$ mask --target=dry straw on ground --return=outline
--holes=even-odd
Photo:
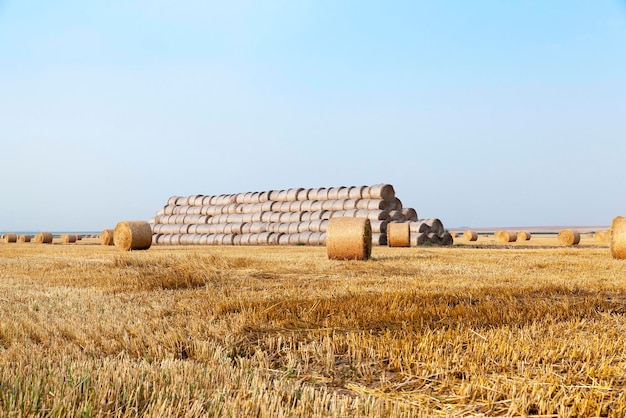
[[[575,230],[567,229],[559,232],[558,236],[558,240],[561,245],[569,245],[567,246],[578,245],[580,242],[580,233]]]
[[[331,218],[328,223],[326,239],[327,255],[329,259],[342,260],[367,260],[371,257],[372,238],[371,225],[369,219],[363,218]]]
[[[392,222],[387,225],[387,241],[389,247],[410,247],[410,227],[409,223],[404,223]]]
[[[477,231],[467,230],[463,233],[463,237],[465,240],[470,242],[477,241],[478,237]]]
[[[36,244],[37,243],[50,244],[53,242],[53,234],[49,232],[41,232],[36,235],[34,240]]]
[[[16,243],[18,238],[17,234],[13,233],[8,233],[4,235],[4,242],[7,243]]]
[[[149,249],[152,243],[152,231],[149,223],[145,221],[122,221],[117,224],[114,231],[114,243],[116,247],[126,251],[133,250],[140,250]]]
[[[626,259],[626,217],[619,216],[613,219],[611,231],[611,251],[613,258],[620,259]]]
[[[112,229],[106,229],[102,231],[101,236],[101,244],[107,246],[114,245],[114,230]]]

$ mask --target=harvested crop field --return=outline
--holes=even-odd
[[[445,247],[373,248],[370,261],[329,261],[324,247],[212,247],[158,246],[146,251],[124,252],[89,238],[73,245],[0,244],[0,415],[7,416],[355,416],[623,416],[626,412],[626,345],[623,337],[626,331],[626,261],[612,259],[609,248],[583,233],[579,246],[559,246],[556,236],[533,236],[530,241],[503,244],[480,233],[477,241]]]

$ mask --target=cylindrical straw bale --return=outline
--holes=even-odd
[[[221,245],[227,245],[231,246],[234,245],[234,241],[235,235],[231,234],[224,234],[222,237]]]
[[[312,198],[310,193],[310,199],[313,200],[318,200],[323,201],[328,199],[328,191],[326,188],[322,187],[322,188],[313,189],[313,197]]]
[[[379,199],[361,199],[356,202],[356,209],[369,210],[387,210],[389,206],[389,202]]]
[[[427,233],[423,233],[417,232],[419,233],[411,233],[411,246],[414,247],[423,245],[429,242],[428,234]]]
[[[453,235],[449,232],[444,232],[441,236],[440,234],[441,240],[441,245],[446,246],[450,246],[454,244],[454,240]]]
[[[280,190],[276,199],[277,201],[282,202],[287,202],[288,200],[288,190]]]
[[[333,218],[329,220],[326,236],[327,255],[329,259],[344,260],[367,260],[371,257],[372,239],[372,234],[370,220],[366,218]]]
[[[302,188],[289,188],[286,193],[286,197],[287,201],[291,201],[292,202],[298,200],[298,194],[305,189]]]
[[[356,209],[351,209],[347,210],[344,210],[343,212],[345,217],[356,217],[357,215],[358,210]]]
[[[322,201],[321,210],[332,211],[333,209],[333,205],[334,201],[330,200],[324,200],[326,201]]]
[[[430,227],[430,232],[432,232],[439,235],[443,233],[444,232],[444,228],[442,223],[439,219],[435,218],[430,218],[432,219],[427,219],[423,221]]]
[[[396,197],[395,197],[389,201],[388,210],[402,210],[403,206],[401,200]]]
[[[517,234],[517,241],[527,241],[531,239],[531,235],[529,232],[525,231],[518,231]]]
[[[268,241],[271,233],[267,232],[262,232],[257,235],[257,240],[256,245],[268,245]]]
[[[357,200],[363,198],[363,190],[366,189],[366,186],[354,186],[349,188],[349,190],[348,194],[350,199],[355,199]]]
[[[191,206],[202,206],[203,198],[204,200],[204,195],[193,195],[189,197],[188,204]]]
[[[433,232],[431,232],[427,234],[429,244],[430,243],[436,245],[441,245],[442,241],[441,236]]]
[[[286,233],[292,234],[296,234],[300,232],[299,229],[300,224],[299,222],[295,222],[293,223],[289,223],[288,232]]]
[[[409,222],[410,226],[410,231],[413,233],[427,233],[431,232],[431,228],[430,227],[426,222],[425,220],[417,220],[419,221]]]
[[[278,212],[271,212],[270,217],[270,222],[275,223],[279,223],[282,215],[282,213]]]
[[[387,211],[379,210],[373,210],[361,211],[361,209],[358,213],[358,217],[363,217],[361,213],[365,212],[366,214],[364,217],[366,217],[371,220],[388,220],[389,218],[389,214]]]
[[[250,229],[250,233],[257,234],[267,231],[267,227],[268,223],[260,222],[253,222],[251,225]]]
[[[325,201],[316,200],[318,201],[312,201],[309,212],[318,212],[324,210],[322,209],[324,202]]]
[[[333,212],[331,211],[321,211],[321,218],[319,219],[330,219],[332,215]]]
[[[393,211],[389,211],[389,218],[391,221],[400,222],[404,222],[405,220],[404,216],[400,210],[391,210]]]
[[[410,232],[409,223],[403,222],[390,222],[387,226],[387,241],[389,247],[410,247]]]
[[[285,246],[290,245],[289,243],[289,239],[290,235],[288,234],[279,234],[278,243],[278,245]]]
[[[338,187],[331,187],[328,189],[327,198],[329,200],[337,200],[340,188]]]
[[[257,212],[249,215],[251,215],[251,219],[250,217],[251,222],[261,222],[262,212]]]
[[[234,235],[233,241],[233,245],[237,246],[241,245],[241,235]]]
[[[7,243],[16,243],[18,239],[18,235],[14,233],[8,233],[4,235],[4,242]]]
[[[101,244],[106,246],[110,246],[114,245],[114,230],[112,229],[106,229],[101,232]]]
[[[386,234],[387,232],[387,228],[389,221],[387,220],[372,220],[370,221],[371,223],[372,233],[379,233]]]
[[[342,211],[344,210],[344,206],[345,200],[335,200],[331,201],[333,202],[331,210],[336,211]]]
[[[278,201],[279,193],[280,195],[280,190],[272,190],[268,191],[268,200],[273,201]]]
[[[307,231],[312,232],[319,232],[317,231],[312,231],[311,228],[311,221],[304,221],[297,223],[298,225],[298,229],[297,231],[298,233]]]
[[[308,219],[309,220],[314,221],[312,220],[317,220],[322,219],[322,215],[326,212],[319,210],[321,211],[317,211],[309,212]]]
[[[250,245],[251,238],[252,234],[248,233],[245,233],[240,235],[240,245]]]
[[[388,244],[387,235],[382,233],[372,233],[372,244],[376,246],[385,246]]]
[[[322,232],[321,229],[322,222],[326,222],[328,221],[316,220],[312,220],[314,221],[310,221],[306,224],[308,225],[308,230],[312,232]]]
[[[308,245],[322,245],[321,242],[322,233],[320,232],[312,232],[309,237],[308,241]]]
[[[18,238],[18,242],[23,243],[29,243],[32,239],[32,235],[28,234],[20,234]]]
[[[463,237],[465,241],[472,242],[477,241],[478,237],[478,233],[475,231],[471,230],[467,230],[463,232]]]
[[[517,234],[516,232],[508,231],[500,231],[496,234],[494,234],[495,238],[499,241],[503,243],[508,243],[513,242],[517,240]]]
[[[178,200],[181,197],[179,196],[171,196],[167,201],[167,205],[174,206],[176,205]]]
[[[576,230],[569,229],[565,229],[560,231],[557,237],[560,244],[570,246],[579,244],[580,240],[580,233]]]
[[[290,201],[289,210],[291,212],[299,212],[301,211],[302,201],[292,201],[291,203]]]
[[[359,200],[355,199],[344,199],[346,200],[342,200],[343,204],[342,206],[342,210],[350,210],[357,209],[357,204]]]
[[[401,211],[406,221],[411,221],[409,222],[417,221],[418,219],[418,215],[415,209],[413,208],[402,208]]]
[[[261,203],[261,211],[270,212],[272,212],[275,205],[277,205],[277,203],[273,201],[266,201]]]
[[[189,196],[184,196],[177,199],[176,204],[176,205],[181,206],[188,206],[189,204]]]
[[[254,203],[262,203],[261,198],[261,193],[259,192],[253,192],[251,195],[251,201]],[[263,203],[265,201],[264,199]]]
[[[626,259],[626,217],[618,216],[613,219],[612,224],[610,231],[606,231],[609,235],[611,252],[613,258],[618,259]]]
[[[289,228],[291,224],[289,223],[279,223],[275,224],[278,225],[278,233],[285,234],[289,234]]]
[[[61,241],[64,243],[75,243],[77,239],[75,238],[77,238],[75,234],[62,234],[61,237]],[[151,235],[152,233],[150,229],[150,231],[150,241],[151,239]]]
[[[290,221],[291,214],[287,212],[288,213],[281,213],[280,215],[279,222],[284,223],[289,223]]]
[[[39,232],[35,237],[35,243],[51,244],[53,241],[53,234],[49,232]]]
[[[260,219],[261,222],[271,223],[272,212],[264,211],[265,212],[261,212]]]
[[[305,201],[309,200],[309,194],[311,189],[305,189],[303,188],[297,193],[296,200],[301,201]]]
[[[388,184],[378,184],[367,187],[363,192],[363,197],[371,199],[380,199],[390,201],[395,197],[395,191],[392,185]]]
[[[273,206],[274,210],[277,210],[275,211],[286,213],[290,212],[290,208],[291,202],[284,201],[286,202],[280,202]]]
[[[270,200],[269,197],[269,192],[267,191],[262,191],[264,192],[260,192],[259,197],[259,201],[260,203],[264,203]]]
[[[345,200],[350,198],[349,196],[350,188],[348,187],[339,187],[337,194],[337,200]]]
[[[275,233],[269,233],[268,239],[267,240],[267,244],[270,245],[279,245],[279,240],[282,235],[283,234]]]
[[[345,215],[345,211],[341,210],[337,210],[339,211],[330,211],[331,213],[331,217],[348,217]],[[352,217],[354,217],[353,215]]]
[[[596,231],[594,235],[594,240],[599,242],[603,242],[607,241],[607,231]]]
[[[152,241],[152,231],[149,224],[145,221],[140,220],[136,221],[122,221],[117,224],[114,231],[114,242],[116,247],[125,251],[134,250],[144,250],[150,248]]]

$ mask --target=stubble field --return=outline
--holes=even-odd
[[[127,253],[87,242],[77,245],[0,244],[0,412],[1,416],[331,416],[624,416],[626,412],[626,262],[612,259],[608,247],[585,236],[578,247],[558,247],[555,237],[535,237],[526,244],[500,244],[482,235],[477,243],[442,247],[394,249],[374,247],[372,261],[328,261],[324,247],[154,247],[147,251]]]

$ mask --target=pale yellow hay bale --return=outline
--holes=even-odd
[[[409,222],[410,227],[410,231],[413,233],[427,233],[431,232],[431,227],[427,224],[425,220],[416,220],[418,221],[413,221]]]
[[[283,214],[280,212],[272,212],[270,216],[270,222],[274,223],[278,223],[281,222],[280,220]]]
[[[287,201],[291,201],[291,202],[299,200],[298,199],[298,194],[304,190],[303,188],[289,188],[286,193],[286,197]]]
[[[338,187],[332,187],[328,189],[327,199],[332,200],[337,200],[338,198],[340,188]]]
[[[179,196],[173,196],[167,199],[167,205],[174,206],[176,205],[179,198],[182,198]]]
[[[356,217],[358,209],[350,209],[348,210],[344,210],[343,212],[345,217]]]
[[[261,202],[262,194],[261,192],[253,192],[251,196],[251,199],[253,203],[261,203],[265,201],[266,200],[262,201]]]
[[[379,199],[361,199],[356,202],[356,209],[365,210],[389,210],[389,202]]]
[[[311,190],[312,189],[302,189],[297,193],[296,200],[301,201],[305,201],[309,200],[309,194]]]
[[[372,233],[379,233],[386,234],[387,232],[387,228],[389,221],[387,220],[371,220],[370,223],[371,223]]]
[[[340,200],[345,200],[349,198],[349,194],[350,188],[348,187],[339,187],[337,195],[337,199]]]
[[[277,196],[276,201],[281,202],[287,202],[288,200],[288,190],[280,190]],[[252,243],[251,245],[253,245]]]
[[[313,201],[309,200],[306,200],[301,202],[300,210],[304,212],[310,212]]]
[[[261,211],[270,212],[272,212],[275,205],[277,205],[277,203],[272,201],[266,201],[261,203]]]
[[[76,235],[74,234],[62,234],[61,237],[61,241],[64,243],[75,243],[76,241]],[[151,240],[151,235],[150,238]]]
[[[324,219],[324,214],[328,211],[324,211],[318,210],[320,211],[314,211],[309,213],[309,220],[315,220]]]
[[[279,245],[279,240],[282,234],[276,233],[270,233],[267,239],[267,244],[270,245]]]
[[[260,222],[253,222],[251,225],[250,229],[250,233],[255,234],[259,234],[263,232],[266,232],[267,230],[268,223]]]
[[[580,233],[576,230],[569,229],[565,229],[560,231],[557,238],[560,244],[570,246],[579,244],[580,240]]]
[[[477,241],[478,237],[478,233],[475,231],[471,230],[467,230],[463,232],[463,237],[465,241],[472,242]]]
[[[517,233],[512,231],[498,231],[498,234],[496,235],[496,239],[501,242],[504,243],[508,243],[513,242],[517,240]]]
[[[309,212],[318,212],[323,210],[322,207],[324,203],[324,201],[316,200],[318,201],[312,201]]]
[[[324,200],[326,201],[322,201],[321,210],[330,211],[332,211],[334,202],[333,200]]]
[[[14,233],[8,233],[4,235],[4,242],[7,243],[16,243],[18,239],[18,235]]]
[[[626,259],[626,217],[618,216],[613,219],[612,224],[610,238],[611,242],[610,247],[613,258],[618,259]]]
[[[18,242],[23,243],[29,243],[32,239],[32,235],[28,234],[22,234],[18,236]]]
[[[260,203],[264,203],[268,201],[270,201],[269,196],[269,191],[264,191],[259,193],[259,201]]]
[[[303,217],[303,212],[294,212],[289,214],[289,221],[287,222],[301,222]]]
[[[328,191],[326,188],[322,187],[321,188],[313,189],[312,193],[310,193],[309,198],[312,200],[316,200],[323,201],[328,199]],[[312,194],[313,196],[310,195]]]
[[[110,246],[114,245],[114,229],[106,229],[101,232],[101,244],[106,246]],[[164,225],[160,225],[158,229],[161,230]]]
[[[332,207],[330,210],[337,211],[342,211],[344,210],[344,206],[345,200],[333,200]]]
[[[372,220],[388,220],[389,218],[389,214],[387,211],[379,210],[358,210],[356,213],[356,217],[359,218],[366,218]]]
[[[261,212],[260,219],[261,222],[271,223],[272,212]],[[250,220],[246,220],[244,221],[249,221]],[[241,220],[243,221],[245,220]]]
[[[286,202],[281,202],[274,206],[274,210],[278,211],[279,212],[287,213],[290,212],[290,207],[292,202],[290,202],[284,201]]]
[[[412,231],[411,236],[411,246],[414,247],[423,245],[429,242],[427,233],[419,233],[421,232],[413,233]]]
[[[525,231],[518,231],[517,234],[517,241],[523,242],[521,241],[527,241],[531,239],[531,235],[529,232]]]
[[[117,248],[127,251],[132,250],[144,250],[150,248],[152,241],[152,231],[150,225],[146,221],[139,220],[135,221],[122,221],[117,224],[114,230],[114,243]]]
[[[261,222],[262,212],[255,212],[257,213],[250,214],[250,221],[253,222]]]
[[[278,201],[279,193],[280,195],[280,190],[272,190],[268,191],[268,200],[273,201]]]
[[[403,222],[390,222],[387,226],[387,242],[389,247],[410,247],[410,227],[409,223]]]
[[[349,190],[348,194],[350,199],[355,199],[357,200],[363,198],[363,192],[366,188],[366,186],[354,186],[349,188]]]
[[[286,246],[289,245],[289,241],[290,235],[288,234],[279,234],[278,243],[278,245],[282,246]]]
[[[431,218],[429,219],[425,219],[424,221],[430,228],[430,232],[432,232],[438,235],[439,235],[445,232],[444,229],[443,225],[440,219],[436,218]]]
[[[319,232],[317,231],[311,230],[311,221],[301,221],[303,222],[295,223],[298,225],[296,233],[306,232]]]
[[[300,212],[301,210],[302,205],[302,201],[292,201],[289,206],[289,211],[292,212]]]
[[[35,237],[35,243],[51,244],[53,241],[53,234],[49,232],[39,232]]]
[[[344,260],[367,260],[371,257],[372,238],[371,225],[369,219],[363,218],[333,218],[329,220],[326,235],[326,239],[327,255],[329,259]]]
[[[314,246],[322,245],[322,240],[321,242],[322,234],[321,232],[312,232],[309,237],[308,244],[309,245],[316,245]]]

